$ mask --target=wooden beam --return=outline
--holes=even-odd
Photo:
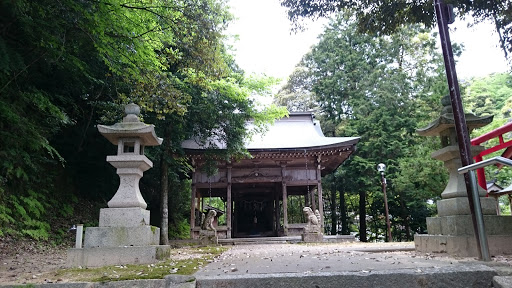
[[[232,178],[232,183],[240,184],[247,183],[269,183],[282,182],[282,177],[274,176],[267,177],[263,176],[259,177],[236,177]]]
[[[195,184],[198,189],[207,188],[209,189],[210,187],[213,188],[227,188],[228,183],[218,182],[212,182],[211,184],[207,183],[197,183]]]
[[[288,187],[289,186],[307,186],[308,184],[311,185],[315,185],[319,182],[316,180],[308,180],[310,181],[302,180],[298,180],[296,181],[286,181]]]

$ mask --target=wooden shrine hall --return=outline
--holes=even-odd
[[[303,195],[304,205],[318,210],[323,218],[323,206],[321,177],[333,172],[337,168],[355,151],[359,137],[325,137],[318,122],[310,112],[291,113],[288,117],[275,121],[264,134],[256,135],[245,146],[252,157],[233,162],[217,162],[218,174],[209,177],[202,169],[204,162],[204,148],[193,140],[186,140],[182,144],[193,166],[190,224],[192,238],[198,238],[200,226],[200,212],[210,209],[208,198],[219,197],[224,204],[225,218],[225,225],[216,227],[218,238],[262,237],[300,235],[305,223],[289,223],[288,212],[288,197]]]

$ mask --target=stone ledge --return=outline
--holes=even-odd
[[[149,264],[169,257],[170,253],[170,246],[166,245],[154,245],[152,246],[144,246],[114,247],[92,248],[73,248],[68,250],[66,263],[67,267],[76,267],[80,266],[85,267],[95,267],[115,265],[136,264]]]
[[[467,257],[478,257],[479,253],[477,248],[475,236],[459,236],[441,235],[419,234],[414,235],[415,250],[424,253],[446,253],[452,256]],[[488,235],[488,243],[491,256],[507,254],[508,255],[512,254],[512,235]]]
[[[512,286],[512,276],[495,276],[494,278],[493,276],[493,281],[492,283],[494,288],[511,288]]]
[[[129,227],[144,226],[149,225],[150,217],[150,211],[139,207],[134,208],[106,208],[100,209],[99,227]]]
[[[264,287],[284,288],[293,287],[380,287],[406,288],[437,287],[464,288],[471,287],[491,287],[492,278],[496,275],[495,271],[484,265],[472,265],[462,266],[446,267],[443,269],[435,268],[422,268],[419,274],[417,268],[395,270],[391,271],[368,271],[364,272],[358,271],[337,272],[303,273],[275,273],[238,275],[220,274],[217,276],[207,276],[209,277],[196,276],[197,287],[234,287],[241,288]]]
[[[301,235],[301,239],[303,242],[310,243],[320,243],[324,241],[324,239],[323,234],[319,233],[304,233]]]
[[[469,201],[467,197],[459,197],[457,198],[453,198],[438,200],[437,205],[438,216],[442,217],[442,216],[465,215],[470,215]],[[496,199],[489,197],[480,197],[482,212],[485,215],[496,215]]]
[[[426,219],[427,223],[427,228],[428,234],[435,235],[450,235],[454,236],[463,235],[467,235],[472,236],[474,233],[473,223],[470,215],[456,215],[452,216],[434,217],[429,217]],[[486,233],[489,235],[512,235],[512,216],[483,215]]]
[[[196,288],[196,282],[194,276],[178,275],[165,276],[164,279],[152,279],[130,280],[123,281],[101,282],[87,282],[65,283],[31,284],[26,285],[22,287],[50,288],[54,287],[67,288],[120,288],[137,287],[160,288]],[[0,287],[21,287],[22,285],[0,285]]]
[[[153,226],[140,226],[138,227],[87,227],[85,231],[84,244],[84,248],[103,247],[136,246],[159,245],[160,229]]]
[[[325,242],[334,243],[351,242],[355,242],[356,240],[354,235],[324,235],[323,237],[323,241]]]

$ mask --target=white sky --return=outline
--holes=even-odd
[[[305,32],[291,33],[291,24],[287,17],[285,8],[281,7],[278,0],[230,0],[231,11],[238,19],[233,22],[228,29],[228,34],[239,35],[239,40],[232,44],[234,45],[237,64],[248,73],[264,74],[284,79],[291,74],[295,66],[308,51],[310,47],[318,42],[317,37],[323,30],[323,24],[328,23],[326,19],[314,22],[309,22]],[[474,28],[467,29],[462,21],[458,20],[451,26],[450,35],[452,42],[465,44],[465,50],[458,60],[456,67],[459,79],[468,78],[474,76],[480,77],[495,72],[504,72],[508,70],[502,51],[498,47],[498,37],[492,30],[492,26],[488,24],[480,24]]]

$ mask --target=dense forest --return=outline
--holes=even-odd
[[[268,77],[247,75],[237,66],[226,42],[225,29],[232,19],[227,3],[221,0],[179,1],[156,0],[127,2],[116,0],[84,1],[66,0],[58,1],[0,0],[0,237],[28,237],[38,240],[61,241],[70,237],[67,230],[74,223],[97,226],[99,208],[104,207],[116,191],[119,181],[114,168],[104,160],[116,150],[96,129],[97,124],[112,124],[121,120],[124,105],[132,101],[142,107],[142,121],[155,125],[157,134],[164,139],[163,145],[145,151],[155,165],[142,178],[140,188],[151,212],[153,225],[162,227],[163,243],[169,238],[186,238],[189,234],[189,166],[179,143],[193,135],[207,138],[213,136],[224,139],[228,146],[226,150],[211,151],[212,157],[233,158],[244,154],[243,142],[250,132],[245,130],[245,122],[252,119],[262,127],[290,111],[315,110],[327,136],[361,136],[356,154],[325,181],[326,232],[334,234],[358,233],[362,241],[383,239],[385,228],[382,194],[376,164],[381,162],[387,164],[388,192],[394,239],[411,241],[413,233],[425,232],[425,218],[436,213],[433,203],[439,196],[447,177],[441,163],[430,158],[430,153],[439,147],[438,140],[416,136],[415,129],[424,126],[440,113],[440,97],[447,94],[442,59],[435,44],[435,35],[421,23],[403,23],[387,35],[361,32],[359,15],[346,11],[335,14],[316,45],[303,59],[275,97],[275,104],[261,108],[253,99],[253,95],[268,95],[277,80]],[[494,124],[475,132],[480,134],[502,125],[512,116],[512,77],[508,74],[496,74],[462,83],[466,108],[478,115],[495,114]],[[512,173],[490,171],[490,179],[496,178],[503,185],[512,178]]]
[[[436,33],[417,24],[404,26],[391,35],[378,36],[358,32],[357,19],[349,12],[333,17],[320,38],[319,43],[306,55],[275,98],[278,105],[286,105],[289,111],[301,111],[316,110],[326,136],[361,136],[357,151],[336,172],[323,180],[326,233],[337,234],[357,233],[362,241],[384,240],[386,228],[380,175],[376,169],[378,163],[386,164],[387,191],[393,238],[399,241],[412,241],[414,233],[426,233],[426,217],[433,216],[437,213],[435,204],[446,184],[448,176],[442,162],[432,159],[429,154],[441,147],[439,139],[418,136],[415,130],[425,126],[440,115],[442,107],[439,100],[448,93],[442,56],[436,45]],[[496,74],[480,79],[472,79],[462,83],[466,112],[481,115],[496,115],[493,124],[476,131],[473,136],[479,135],[503,125],[510,117],[512,79],[509,74]],[[488,178],[507,184],[512,174],[506,169],[495,175],[496,168],[488,170]],[[454,45],[456,56],[461,52],[461,47]]]
[[[287,110],[273,106],[258,110],[250,95],[267,93],[275,79],[245,75],[237,66],[224,43],[224,31],[232,17],[224,1],[136,1],[128,3],[116,0],[84,1],[0,1],[0,162],[0,235],[18,235],[42,239],[66,237],[67,228],[74,223],[94,224],[98,207],[104,207],[115,191],[119,181],[114,169],[104,159],[116,150],[97,131],[96,124],[113,124],[121,119],[124,104],[135,102],[142,107],[144,122],[155,124],[157,134],[164,139],[163,146],[146,151],[155,164],[141,183],[141,190],[153,213],[152,224],[164,227],[171,226],[170,233],[172,237],[185,232],[178,228],[189,222],[182,210],[186,177],[189,168],[182,154],[180,142],[194,135],[222,137],[228,144],[228,149],[216,152],[218,157],[232,157],[243,152],[243,140],[247,133],[244,128],[245,122],[252,118],[260,125],[285,114]],[[166,211],[168,202],[173,213],[161,219],[159,211]]]

